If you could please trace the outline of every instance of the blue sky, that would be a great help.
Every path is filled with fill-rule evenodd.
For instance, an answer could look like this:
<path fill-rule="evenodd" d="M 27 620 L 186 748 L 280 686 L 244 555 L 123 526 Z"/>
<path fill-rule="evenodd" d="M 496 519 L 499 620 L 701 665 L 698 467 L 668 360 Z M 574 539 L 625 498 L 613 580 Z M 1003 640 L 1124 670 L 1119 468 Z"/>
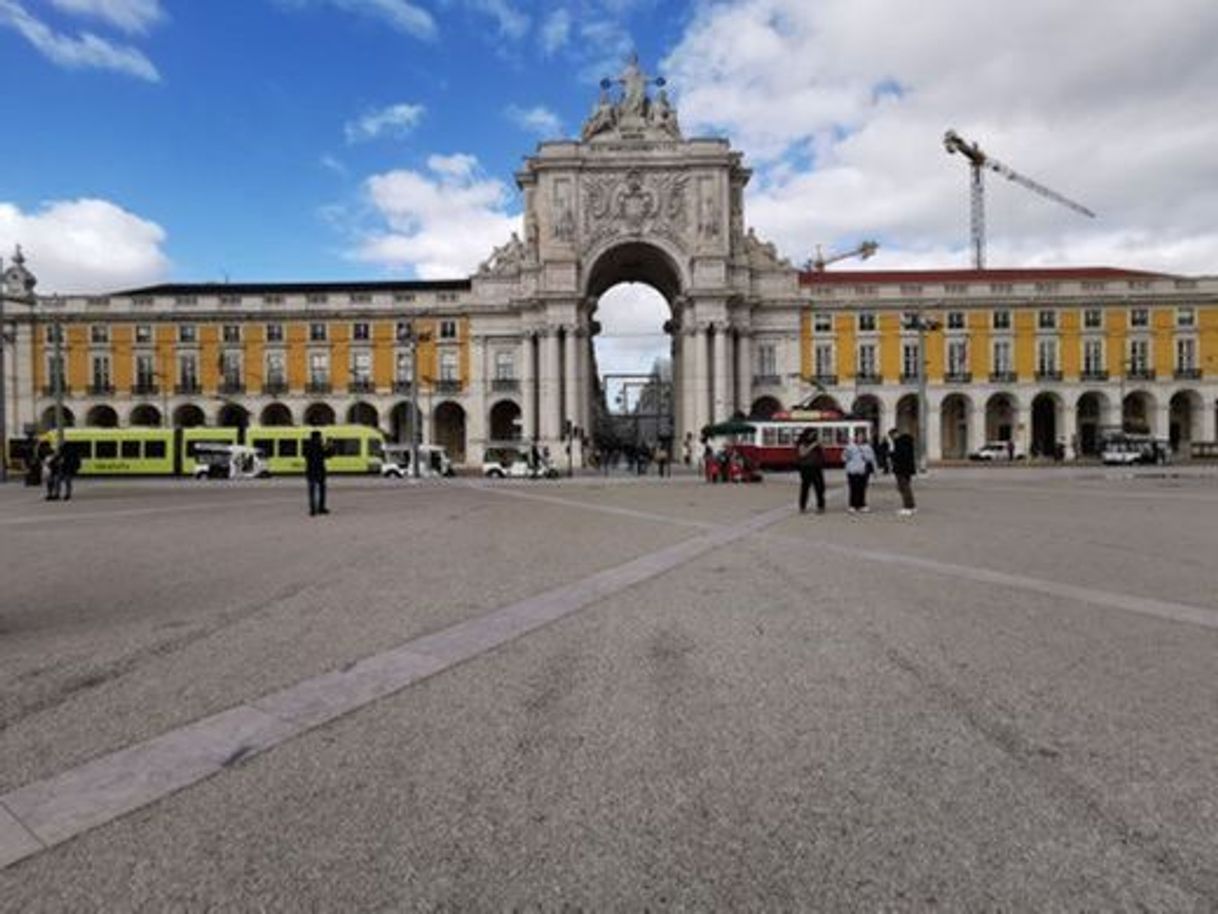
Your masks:
<path fill-rule="evenodd" d="M 1096 211 L 1091 221 L 1004 181 L 988 186 L 989 261 L 992 266 L 1105 265 L 1189 273 L 1218 273 L 1218 122 L 1211 114 L 1218 87 L 1218 5 L 1209 0 L 1106 0 L 1098 17 L 1095 4 L 1037 0 L 1000 5 L 964 0 L 922 0 L 914 17 L 896 0 L 20 0 L 0 0 L 0 255 L 22 242 L 45 291 L 102 291 L 159 281 L 338 279 L 467 275 L 519 222 L 513 172 L 542 136 L 574 135 L 594 102 L 598 78 L 618 71 L 631 48 L 667 80 L 686 135 L 727 135 L 755 172 L 746 194 L 746 221 L 795 263 L 873 238 L 881 244 L 871 268 L 967 266 L 967 169 L 943 150 L 942 133 L 952 127 L 1012 167 Z"/>

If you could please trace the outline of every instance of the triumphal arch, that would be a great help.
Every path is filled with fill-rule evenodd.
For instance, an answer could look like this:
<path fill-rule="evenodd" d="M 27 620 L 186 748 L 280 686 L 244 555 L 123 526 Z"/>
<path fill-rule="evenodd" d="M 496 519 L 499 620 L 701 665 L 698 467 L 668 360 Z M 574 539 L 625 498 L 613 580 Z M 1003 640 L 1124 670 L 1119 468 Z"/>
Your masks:
<path fill-rule="evenodd" d="M 672 339 L 674 438 L 680 442 L 706 425 L 749 410 L 752 390 L 751 336 L 763 323 L 758 306 L 793 317 L 799 309 L 798 272 L 744 226 L 743 192 L 751 174 L 726 139 L 684 137 L 662 81 L 647 77 L 634 57 L 616 80 L 604 80 L 599 100 L 583 126 L 579 140 L 542 142 L 515 177 L 524 197 L 523 239 L 515 234 L 480 266 L 472 281 L 472 307 L 484 341 L 503 335 L 519 335 L 523 357 L 519 377 L 522 436 L 550 446 L 559 445 L 565 426 L 591 432 L 601 400 L 592 341 L 599 329 L 595 316 L 599 296 L 619 282 L 644 282 L 663 294 L 672 315 L 665 326 Z M 490 429 L 471 429 L 473 439 L 491 439 Z"/>

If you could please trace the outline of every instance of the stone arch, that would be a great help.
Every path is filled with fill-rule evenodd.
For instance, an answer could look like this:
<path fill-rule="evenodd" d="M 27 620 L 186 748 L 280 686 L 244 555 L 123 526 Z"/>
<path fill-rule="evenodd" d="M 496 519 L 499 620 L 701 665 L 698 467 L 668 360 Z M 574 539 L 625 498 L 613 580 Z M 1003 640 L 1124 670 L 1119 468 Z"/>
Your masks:
<path fill-rule="evenodd" d="M 1016 441 L 1019 422 L 1019 404 L 1017 398 L 1009 392 L 999 392 L 990 396 L 986 402 L 985 417 L 985 436 L 987 442 Z"/>
<path fill-rule="evenodd" d="M 118 414 L 114 408 L 106 404 L 98 404 L 93 406 L 87 411 L 85 421 L 86 426 L 98 428 L 116 428 L 119 424 Z"/>
<path fill-rule="evenodd" d="M 832 396 L 828 394 L 819 394 L 810 400 L 808 404 L 808 409 L 812 410 L 829 411 L 842 413 L 843 411 L 838 401 Z"/>
<path fill-rule="evenodd" d="M 437 405 L 432 417 L 433 427 L 433 442 L 445 448 L 451 460 L 457 463 L 463 463 L 465 459 L 466 445 L 466 411 L 457 403 L 449 399 Z"/>
<path fill-rule="evenodd" d="M 39 425 L 41 429 L 45 431 L 54 429 L 56 427 L 55 416 L 55 408 L 52 406 L 47 408 L 43 411 Z M 75 427 L 75 417 L 73 412 L 65 406 L 62 411 L 63 424 L 65 428 Z"/>
<path fill-rule="evenodd" d="M 502 400 L 497 402 L 492 406 L 489 416 L 490 439 L 494 441 L 502 441 L 519 440 L 522 436 L 521 418 L 522 414 L 520 406 L 511 400 Z"/>
<path fill-rule="evenodd" d="M 1203 399 L 1197 391 L 1190 389 L 1177 390 L 1169 402 L 1169 439 L 1173 450 L 1186 456 L 1190 454 L 1192 442 L 1200 437 L 1200 418 L 1205 405 Z"/>
<path fill-rule="evenodd" d="M 1087 391 L 1080 395 L 1076 404 L 1076 435 L 1078 453 L 1083 456 L 1096 456 L 1099 452 L 1104 428 L 1111 424 L 1110 414 L 1111 404 L 1106 394 L 1101 391 Z"/>
<path fill-rule="evenodd" d="M 1122 404 L 1121 429 L 1125 432 L 1137 434 L 1152 434 L 1156 431 L 1155 424 L 1155 412 L 1157 408 L 1156 400 L 1153 394 L 1145 390 L 1134 390 L 1125 395 Z"/>
<path fill-rule="evenodd" d="M 248 426 L 250 417 L 248 409 L 238 403 L 224 403 L 217 412 L 216 425 L 220 427 L 237 428 L 244 428 Z"/>
<path fill-rule="evenodd" d="M 768 420 L 776 413 L 782 410 L 782 404 L 773 396 L 766 395 L 758 398 L 754 401 L 750 409 L 748 418 L 759 420 Z"/>
<path fill-rule="evenodd" d="M 415 421 L 411 424 L 412 405 L 410 401 L 400 401 L 391 408 L 389 415 L 390 439 L 399 443 L 410 443 L 410 433 L 412 428 L 422 428 L 422 419 L 421 412 L 417 411 L 414 413 Z"/>
<path fill-rule="evenodd" d="M 940 422 L 941 454 L 944 459 L 963 459 L 968 456 L 972 407 L 972 400 L 964 393 L 951 393 L 944 397 L 940 405 Z"/>
<path fill-rule="evenodd" d="M 1064 436 L 1062 425 L 1062 417 L 1063 405 L 1061 399 L 1056 393 L 1049 391 L 1042 391 L 1035 396 L 1031 403 L 1031 431 L 1030 452 L 1031 456 L 1053 457 Z"/>
<path fill-rule="evenodd" d="M 883 426 L 884 414 L 883 404 L 879 397 L 872 394 L 863 394 L 855 398 L 851 407 L 851 414 L 855 417 L 868 420 L 871 424 L 873 438 L 877 439 L 887 431 Z"/>
<path fill-rule="evenodd" d="M 204 412 L 197 404 L 188 403 L 178 406 L 173 412 L 173 423 L 175 427 L 189 428 L 202 426 L 206 424 L 206 418 Z"/>
<path fill-rule="evenodd" d="M 162 414 L 156 406 L 149 404 L 139 404 L 132 409 L 129 418 L 129 425 L 139 427 L 159 427 L 162 423 Z"/>
<path fill-rule="evenodd" d="M 329 404 L 322 402 L 314 402 L 307 407 L 303 415 L 303 424 L 310 426 L 327 426 L 336 424 L 336 418 L 334 410 Z"/>
<path fill-rule="evenodd" d="M 910 393 L 902 396 L 897 403 L 895 413 L 896 417 L 895 426 L 900 433 L 909 434 L 916 443 L 919 437 L 919 399 L 917 394 Z"/>
<path fill-rule="evenodd" d="M 294 425 L 293 418 L 290 408 L 281 402 L 273 402 L 263 408 L 260 415 L 260 424 L 264 426 L 281 427 Z"/>
<path fill-rule="evenodd" d="M 652 286 L 675 308 L 684 290 L 690 287 L 689 277 L 685 269 L 687 258 L 662 239 L 650 238 L 646 241 L 612 239 L 589 251 L 585 258 L 584 291 L 586 301 L 594 301 L 610 288 L 624 282 L 636 282 Z"/>
<path fill-rule="evenodd" d="M 357 401 L 348 408 L 347 415 L 347 423 L 361 425 L 373 428 L 379 428 L 379 413 L 375 407 L 364 401 Z"/>

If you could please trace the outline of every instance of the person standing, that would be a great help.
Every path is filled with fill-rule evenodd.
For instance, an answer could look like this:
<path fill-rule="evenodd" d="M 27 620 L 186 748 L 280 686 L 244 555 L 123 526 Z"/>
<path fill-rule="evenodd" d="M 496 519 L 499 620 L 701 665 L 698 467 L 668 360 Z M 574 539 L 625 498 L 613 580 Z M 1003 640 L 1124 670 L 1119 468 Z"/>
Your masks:
<path fill-rule="evenodd" d="M 903 505 L 898 513 L 904 516 L 910 516 L 916 513 L 916 505 L 912 489 L 912 479 L 916 472 L 916 457 L 912 436 L 907 433 L 900 433 L 894 428 L 889 431 L 888 436 L 892 443 L 892 468 Z"/>
<path fill-rule="evenodd" d="M 868 513 L 869 509 L 866 502 L 866 490 L 869 477 L 875 468 L 875 454 L 867 439 L 867 432 L 860 430 L 853 441 L 847 445 L 844 455 L 849 495 L 848 512 L 853 513 Z"/>
<path fill-rule="evenodd" d="M 306 466 L 310 516 L 330 513 L 326 507 L 326 457 L 330 455 L 330 449 L 323 441 L 321 432 L 315 429 L 305 443 L 303 450 Z"/>
<path fill-rule="evenodd" d="M 73 479 L 80 469 L 80 459 L 77 449 L 72 446 L 65 446 L 60 458 L 59 473 L 59 488 L 62 492 L 63 501 L 70 500 L 72 496 Z"/>
<path fill-rule="evenodd" d="M 885 475 L 888 475 L 890 471 L 890 448 L 887 438 L 880 437 L 874 448 L 877 460 L 879 471 Z"/>
<path fill-rule="evenodd" d="M 809 489 L 814 489 L 816 498 L 816 513 L 823 514 L 825 509 L 824 451 L 813 430 L 807 427 L 802 433 L 797 444 L 797 460 L 801 480 L 799 498 L 799 511 L 806 514 Z"/>
<path fill-rule="evenodd" d="M 655 460 L 657 465 L 658 475 L 662 478 L 671 475 L 670 462 L 670 458 L 667 448 L 663 442 L 658 444 L 655 453 Z"/>
<path fill-rule="evenodd" d="M 43 474 L 46 486 L 46 493 L 45 500 L 60 500 L 60 475 L 62 463 L 62 455 L 57 448 L 48 451 L 43 461 Z"/>

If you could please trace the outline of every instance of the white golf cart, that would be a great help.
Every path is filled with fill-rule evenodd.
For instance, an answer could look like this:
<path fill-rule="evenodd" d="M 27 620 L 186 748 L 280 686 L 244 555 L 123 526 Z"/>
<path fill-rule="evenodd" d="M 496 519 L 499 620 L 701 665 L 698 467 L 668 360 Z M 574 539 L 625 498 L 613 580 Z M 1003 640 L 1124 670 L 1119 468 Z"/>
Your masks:
<path fill-rule="evenodd" d="M 262 452 L 254 447 L 235 444 L 200 443 L 195 446 L 194 466 L 191 474 L 196 479 L 256 479 L 269 478 L 271 474 Z"/>
<path fill-rule="evenodd" d="M 455 475 L 451 460 L 442 446 L 420 444 L 418 447 L 420 478 L 449 477 Z M 412 464 L 412 452 L 410 444 L 385 444 L 383 461 L 381 471 L 383 477 L 399 479 L 413 477 Z"/>
<path fill-rule="evenodd" d="M 560 474 L 544 453 L 525 443 L 490 446 L 485 450 L 482 472 L 486 478 L 549 479 L 558 478 Z"/>

